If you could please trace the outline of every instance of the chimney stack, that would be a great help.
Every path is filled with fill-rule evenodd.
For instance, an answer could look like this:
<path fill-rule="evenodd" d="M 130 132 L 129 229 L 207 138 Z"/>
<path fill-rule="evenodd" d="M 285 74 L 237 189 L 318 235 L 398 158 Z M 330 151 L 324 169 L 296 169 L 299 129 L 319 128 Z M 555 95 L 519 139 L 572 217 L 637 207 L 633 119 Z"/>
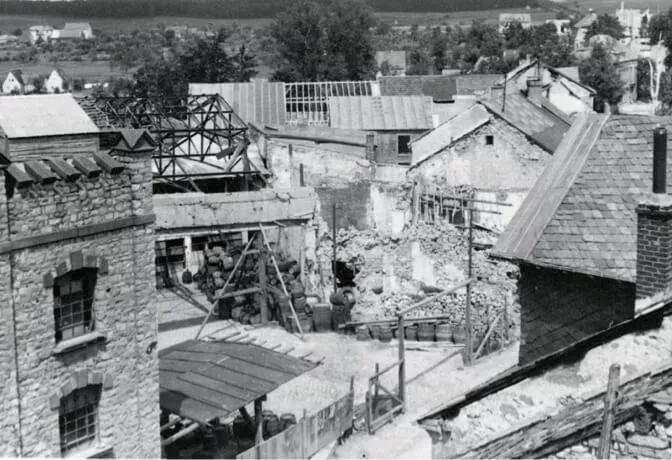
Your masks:
<path fill-rule="evenodd" d="M 642 200 L 636 208 L 637 218 L 637 249 L 636 272 L 636 298 L 640 299 L 649 297 L 672 288 L 672 197 L 666 193 L 667 141 L 667 133 L 665 128 L 659 125 L 654 131 L 652 186 L 652 193 Z"/>
<path fill-rule="evenodd" d="M 666 194 L 666 179 L 667 157 L 667 132 L 665 128 L 659 125 L 654 131 L 653 169 L 653 194 Z"/>
<path fill-rule="evenodd" d="M 537 77 L 527 78 L 527 93 L 528 99 L 537 104 L 541 104 L 541 102 L 543 95 L 543 84 L 541 79 Z"/>

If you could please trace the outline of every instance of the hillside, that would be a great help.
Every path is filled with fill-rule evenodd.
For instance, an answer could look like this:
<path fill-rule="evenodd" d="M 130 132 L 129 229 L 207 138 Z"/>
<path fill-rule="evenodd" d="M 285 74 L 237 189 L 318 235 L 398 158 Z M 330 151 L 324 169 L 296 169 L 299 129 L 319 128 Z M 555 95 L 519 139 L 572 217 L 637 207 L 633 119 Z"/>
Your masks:
<path fill-rule="evenodd" d="M 215 18 L 266 18 L 274 16 L 295 0 L 89 0 L 38 2 L 14 0 L 5 0 L 0 2 L 0 15 L 27 15 L 98 18 L 103 17 L 113 17 L 122 18 L 164 16 Z M 535 7 L 538 0 L 366 0 L 376 12 L 431 12 L 446 13 L 462 11 L 477 11 L 493 9 Z"/>

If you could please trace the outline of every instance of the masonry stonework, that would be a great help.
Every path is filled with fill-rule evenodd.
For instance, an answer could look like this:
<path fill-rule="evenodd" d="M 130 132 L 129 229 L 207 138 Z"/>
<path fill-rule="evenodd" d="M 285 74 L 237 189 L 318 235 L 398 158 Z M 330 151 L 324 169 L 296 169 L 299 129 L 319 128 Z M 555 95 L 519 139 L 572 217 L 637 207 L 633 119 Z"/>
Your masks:
<path fill-rule="evenodd" d="M 34 186 L 0 198 L 0 244 L 9 243 L 0 255 L 0 362 L 3 381 L 11 384 L 2 388 L 0 405 L 4 416 L 0 423 L 0 454 L 51 457 L 60 457 L 59 399 L 84 383 L 102 384 L 102 389 L 98 411 L 99 447 L 112 448 L 115 457 L 160 457 L 158 366 L 158 356 L 153 344 L 157 339 L 157 316 L 153 302 L 154 282 L 153 248 L 154 240 L 150 217 L 119 226 L 120 219 L 151 215 L 151 151 L 134 155 L 113 155 L 126 167 L 121 174 L 114 175 L 103 172 L 98 178 L 81 178 L 75 182 L 59 181 L 50 186 Z M 48 279 L 80 264 L 98 268 L 93 301 L 94 331 L 103 337 L 70 351 L 61 352 L 56 348 L 53 291 Z M 24 247 L 11 245 L 27 238 L 54 234 L 63 236 L 56 241 L 44 239 Z M 98 225 L 97 231 L 78 233 L 77 228 Z M 10 385 L 18 380 L 18 387 Z"/>
<path fill-rule="evenodd" d="M 523 365 L 566 347 L 591 335 L 611 327 L 634 316 L 635 293 L 635 284 L 608 279 L 521 264 L 521 278 L 518 284 L 521 313 L 521 338 L 518 364 Z"/>
<path fill-rule="evenodd" d="M 637 219 L 637 298 L 646 298 L 666 290 L 672 286 L 672 198 L 664 196 L 657 199 L 653 197 L 647 202 L 643 202 L 636 208 Z M 659 202 L 663 199 L 666 203 Z"/>

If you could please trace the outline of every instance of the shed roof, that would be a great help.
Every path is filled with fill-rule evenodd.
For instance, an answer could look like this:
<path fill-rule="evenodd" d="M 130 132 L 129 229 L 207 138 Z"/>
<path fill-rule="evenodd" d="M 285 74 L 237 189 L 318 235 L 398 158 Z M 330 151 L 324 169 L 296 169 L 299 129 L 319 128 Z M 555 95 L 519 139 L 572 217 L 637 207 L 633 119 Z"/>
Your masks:
<path fill-rule="evenodd" d="M 248 83 L 189 83 L 189 94 L 193 95 L 208 94 L 219 94 L 229 104 L 239 117 L 247 123 L 255 121 L 264 124 L 285 124 L 286 115 L 285 98 L 285 88 L 282 82 L 271 82 L 260 80 Z"/>
<path fill-rule="evenodd" d="M 70 94 L 51 94 L 47 95 L 9 96 L 0 98 L 0 127 L 7 138 L 19 138 L 99 133 L 99 129 Z"/>
<path fill-rule="evenodd" d="M 575 122 L 542 175 L 528 195 L 492 252 L 494 256 L 634 283 L 636 277 L 636 206 L 651 190 L 652 172 L 653 130 L 659 122 L 672 130 L 672 117 L 582 114 Z M 668 177 L 672 172 L 672 165 L 668 164 Z M 672 193 L 672 184 L 668 184 L 668 193 Z M 672 147 L 671 139 L 667 149 Z"/>
<path fill-rule="evenodd" d="M 330 126 L 334 128 L 379 131 L 388 130 L 392 131 L 415 130 L 425 130 L 432 127 L 431 118 L 431 112 L 432 98 L 423 96 L 354 96 L 350 97 L 329 97 Z"/>
<path fill-rule="evenodd" d="M 477 129 L 488 122 L 490 118 L 490 114 L 482 105 L 476 104 L 469 109 L 456 116 L 416 139 L 412 143 L 412 166 L 416 166 L 444 149 L 461 138 Z"/>
<path fill-rule="evenodd" d="M 191 340 L 173 346 L 159 352 L 160 384 L 160 405 L 164 409 L 200 423 L 207 423 L 217 417 L 225 417 L 298 376 L 316 367 L 314 363 L 263 348 L 258 345 L 227 342 L 210 342 Z"/>

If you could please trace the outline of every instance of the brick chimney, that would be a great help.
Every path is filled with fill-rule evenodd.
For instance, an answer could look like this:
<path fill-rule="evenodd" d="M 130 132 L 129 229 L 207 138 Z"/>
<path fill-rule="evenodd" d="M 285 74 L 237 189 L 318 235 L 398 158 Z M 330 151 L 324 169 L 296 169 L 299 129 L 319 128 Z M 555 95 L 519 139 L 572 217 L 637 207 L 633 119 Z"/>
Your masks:
<path fill-rule="evenodd" d="M 666 193 L 667 144 L 667 130 L 660 125 L 654 131 L 652 193 L 643 199 L 636 208 L 637 216 L 637 247 L 636 278 L 636 295 L 638 299 L 646 298 L 672 287 L 672 197 Z"/>

